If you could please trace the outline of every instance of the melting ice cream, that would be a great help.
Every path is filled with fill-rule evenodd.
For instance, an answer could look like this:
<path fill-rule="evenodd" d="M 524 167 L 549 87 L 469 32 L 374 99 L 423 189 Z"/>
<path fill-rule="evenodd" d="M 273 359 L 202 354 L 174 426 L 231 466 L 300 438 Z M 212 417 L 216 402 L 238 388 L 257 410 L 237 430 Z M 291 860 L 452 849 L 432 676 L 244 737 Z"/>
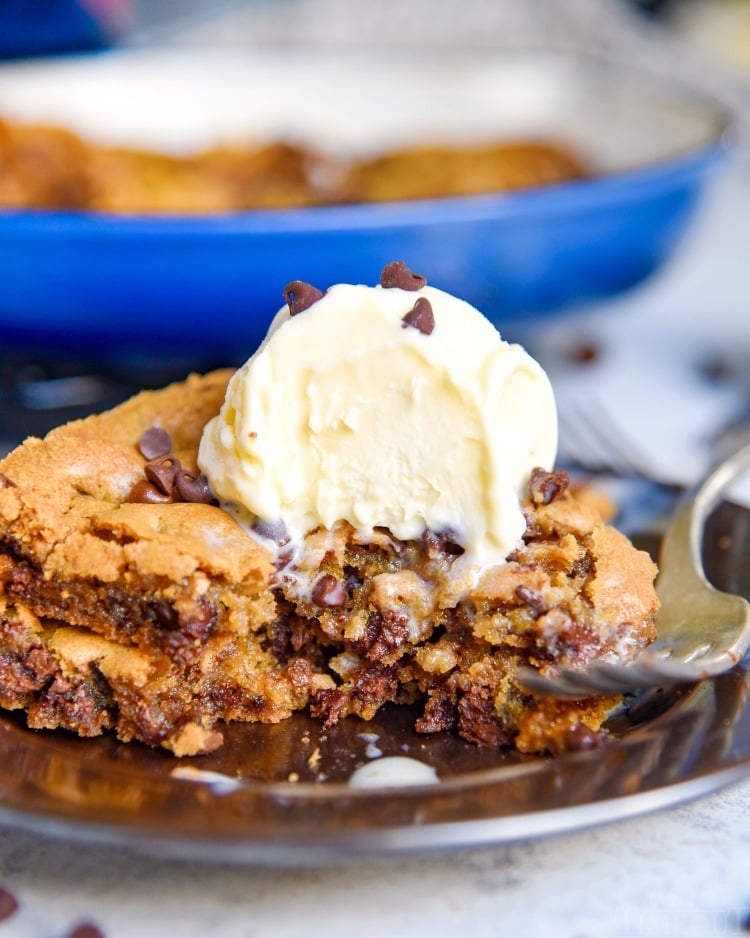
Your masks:
<path fill-rule="evenodd" d="M 398 261 L 385 267 L 379 286 L 339 284 L 323 292 L 297 281 L 286 287 L 287 305 L 277 314 L 261 347 L 231 379 L 221 412 L 205 428 L 198 461 L 218 499 L 251 519 L 259 519 L 298 542 L 312 529 L 347 520 L 365 540 L 374 527 L 386 527 L 399 539 L 418 539 L 426 531 L 447 532 L 479 567 L 504 559 L 517 545 L 526 528 L 520 501 L 534 467 L 552 468 L 556 452 L 557 426 L 553 393 L 543 369 L 520 346 L 505 342 L 491 323 L 473 306 L 427 284 Z"/>

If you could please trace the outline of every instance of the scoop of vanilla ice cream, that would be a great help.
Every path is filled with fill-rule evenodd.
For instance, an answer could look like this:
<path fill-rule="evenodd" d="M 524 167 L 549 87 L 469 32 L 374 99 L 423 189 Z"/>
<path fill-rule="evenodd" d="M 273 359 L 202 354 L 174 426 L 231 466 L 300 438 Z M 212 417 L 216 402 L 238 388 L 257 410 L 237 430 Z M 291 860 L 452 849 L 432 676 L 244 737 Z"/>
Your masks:
<path fill-rule="evenodd" d="M 365 539 L 375 526 L 387 527 L 398 539 L 416 539 L 426 530 L 450 532 L 472 561 L 482 566 L 503 560 L 518 544 L 526 528 L 520 502 L 533 467 L 551 468 L 556 454 L 557 422 L 553 393 L 544 371 L 520 346 L 506 343 L 488 320 L 469 304 L 430 286 L 415 290 L 339 284 L 330 288 L 318 301 L 293 316 L 285 306 L 277 315 L 261 348 L 232 376 L 220 414 L 207 425 L 200 444 L 199 463 L 215 494 L 224 504 L 268 522 L 284 522 L 292 539 L 300 540 L 310 530 L 346 519 Z M 421 297 L 429 301 L 435 322 L 431 332 L 403 321 Z"/>

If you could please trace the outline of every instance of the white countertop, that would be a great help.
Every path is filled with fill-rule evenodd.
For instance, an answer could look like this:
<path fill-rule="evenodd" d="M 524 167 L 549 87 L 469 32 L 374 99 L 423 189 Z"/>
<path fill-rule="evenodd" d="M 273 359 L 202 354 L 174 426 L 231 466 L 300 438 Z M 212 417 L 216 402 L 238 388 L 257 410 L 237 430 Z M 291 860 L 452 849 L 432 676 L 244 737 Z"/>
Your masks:
<path fill-rule="evenodd" d="M 504 935 L 531 938 L 598 938 L 602 936 L 700 938 L 747 933 L 740 924 L 750 917 L 750 885 L 746 874 L 750 841 L 750 780 L 695 803 L 631 820 L 550 839 L 422 857 L 354 862 L 346 867 L 282 870 L 157 861 L 113 849 L 72 847 L 24 833 L 0 829 L 0 881 L 20 900 L 19 912 L 0 926 L 2 938 L 62 938 L 75 922 L 94 921 L 108 938 L 142 938 L 178 935 L 182 938 L 329 938 L 334 934 L 378 938 L 389 935 L 497 938 Z"/>

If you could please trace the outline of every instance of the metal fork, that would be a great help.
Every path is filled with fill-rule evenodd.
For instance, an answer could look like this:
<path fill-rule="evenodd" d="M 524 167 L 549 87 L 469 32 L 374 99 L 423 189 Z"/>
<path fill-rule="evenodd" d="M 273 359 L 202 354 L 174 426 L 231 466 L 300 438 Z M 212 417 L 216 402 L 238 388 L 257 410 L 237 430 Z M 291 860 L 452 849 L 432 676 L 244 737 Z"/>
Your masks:
<path fill-rule="evenodd" d="M 661 604 L 657 617 L 657 640 L 628 663 L 600 661 L 581 668 L 564 667 L 543 675 L 531 668 L 523 668 L 519 679 L 531 691 L 564 698 L 583 698 L 598 694 L 618 694 L 640 689 L 683 683 L 693 683 L 728 670 L 741 660 L 750 645 L 750 605 L 743 597 L 719 591 L 708 583 L 702 566 L 701 547 L 705 522 L 722 493 L 750 464 L 750 444 L 746 444 L 716 467 L 699 486 L 680 500 L 671 524 L 662 541 L 657 589 Z"/>
<path fill-rule="evenodd" d="M 650 485 L 675 491 L 683 487 L 671 481 L 658 479 L 648 470 L 648 460 L 633 441 L 625 437 L 621 427 L 617 427 L 601 401 L 589 402 L 585 405 L 576 400 L 566 400 L 565 405 L 559 408 L 560 440 L 560 457 L 563 463 L 592 473 L 613 476 L 619 479 L 645 481 Z"/>

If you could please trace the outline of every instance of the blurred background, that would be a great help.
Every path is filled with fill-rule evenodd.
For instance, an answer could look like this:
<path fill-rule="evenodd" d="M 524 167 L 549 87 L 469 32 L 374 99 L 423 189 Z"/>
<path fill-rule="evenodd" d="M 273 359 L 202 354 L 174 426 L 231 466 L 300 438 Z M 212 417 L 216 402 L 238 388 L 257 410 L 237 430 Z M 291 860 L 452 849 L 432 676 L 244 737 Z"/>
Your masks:
<path fill-rule="evenodd" d="M 700 198 L 679 232 L 669 232 L 657 261 L 610 290 L 582 291 L 543 315 L 518 313 L 502 320 L 503 335 L 525 343 L 551 372 L 562 411 L 577 413 L 583 400 L 597 399 L 599 413 L 625 415 L 617 433 L 632 452 L 648 452 L 639 466 L 651 476 L 682 485 L 699 471 L 715 441 L 750 415 L 750 279 L 744 254 L 750 231 L 750 195 L 746 144 L 750 119 L 750 2 L 746 0 L 249 0 L 0 0 L 0 120 L 14 103 L 14 90 L 44 71 L 45 63 L 159 50 L 165 53 L 206 50 L 261 61 L 269 49 L 290 59 L 313 47 L 335 62 L 338 49 L 431 50 L 439 57 L 446 49 L 490 57 L 552 49 L 583 58 L 592 56 L 680 84 L 729 118 L 730 130 L 714 142 L 730 153 L 717 162 L 714 143 L 700 154 Z M 35 326 L 19 329 L 17 309 L 10 316 L 12 270 L 0 268 L 0 450 L 68 419 L 109 406 L 143 387 L 157 387 L 196 369 L 239 363 L 253 350 L 245 345 L 208 351 L 209 343 L 166 342 L 165 319 L 180 321 L 180 309 L 164 309 L 152 339 L 144 331 L 125 357 L 115 354 L 128 326 L 124 319 L 119 336 L 109 326 L 122 313 L 100 308 L 102 339 L 96 350 L 96 326 L 84 344 Z M 674 184 L 675 175 L 640 175 L 632 190 L 612 189 L 621 201 L 608 203 L 624 229 L 627 201 Z M 607 249 L 603 226 L 594 266 L 601 272 L 625 262 L 622 245 Z M 627 248 L 663 220 L 652 206 L 628 235 Z M 110 124 L 129 109 L 127 80 L 113 99 Z M 18 241 L 19 213 L 0 208 L 0 224 Z M 607 120 L 606 101 L 597 119 L 602 141 L 616 129 Z M 558 278 L 581 261 L 555 258 L 551 271 Z M 207 329 L 223 328 L 221 307 L 208 315 Z M 591 202 L 580 222 L 595 240 Z M 567 189 L 550 218 L 570 209 Z M 268 92 L 261 86 L 248 90 L 248 103 Z M 196 114 L 209 112 L 214 105 L 195 100 Z M 524 264 L 539 246 L 528 241 Z M 567 448 L 580 452 L 586 443 L 578 439 Z M 507 270 L 518 266 L 519 244 Z M 190 267 L 201 267 L 201 254 L 191 258 Z M 311 106 L 300 87 L 300 106 Z M 0 145 L 0 190 L 4 170 Z M 688 172 L 679 159 L 676 174 Z"/>
<path fill-rule="evenodd" d="M 487 44 L 495 45 L 561 42 L 572 44 L 610 44 L 619 49 L 636 33 L 642 41 L 650 32 L 660 44 L 672 37 L 686 41 L 714 61 L 741 70 L 750 70 L 750 5 L 744 0 L 513 0 L 474 0 L 458 5 L 452 0 L 367 3 L 341 0 L 149 0 L 1 0 L 0 5 L 0 54 L 7 57 L 66 53 L 110 46 L 117 43 L 215 41 L 247 44 L 280 39 L 345 40 L 392 41 Z"/>

